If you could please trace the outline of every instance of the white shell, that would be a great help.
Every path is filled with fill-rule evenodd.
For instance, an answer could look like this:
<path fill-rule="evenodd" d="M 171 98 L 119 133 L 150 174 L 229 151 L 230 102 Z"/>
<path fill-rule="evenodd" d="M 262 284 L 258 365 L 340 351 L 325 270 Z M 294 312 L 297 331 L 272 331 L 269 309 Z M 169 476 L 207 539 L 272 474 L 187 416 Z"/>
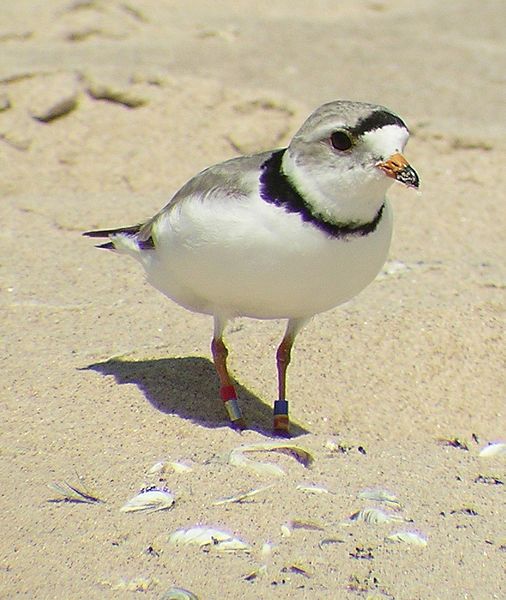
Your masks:
<path fill-rule="evenodd" d="M 263 443 L 259 443 L 246 446 L 240 446 L 231 451 L 229 458 L 229 463 L 235 466 L 246 468 L 261 476 L 269 476 L 280 477 L 285 475 L 285 471 L 280 467 L 271 463 L 264 463 L 253 460 L 245 456 L 245 453 L 254 452 L 277 451 L 290 453 L 293 456 L 306 467 L 310 466 L 314 459 L 312 455 L 308 450 L 290 442 L 267 442 Z"/>
<path fill-rule="evenodd" d="M 100 582 L 103 584 L 111 586 L 111 589 L 115 591 L 144 592 L 152 589 L 158 583 L 156 579 L 149 577 L 141 576 L 137 576 L 131 579 L 121 578 L 116 584 L 106 580 Z"/>
<path fill-rule="evenodd" d="M 292 531 L 296 529 L 302 529 L 310 531 L 324 531 L 324 526 L 316 521 L 303 521 L 299 519 L 292 519 L 285 523 L 282 527 L 282 532 L 284 536 L 290 536 Z M 286 528 L 284 532 L 283 527 Z M 288 533 L 285 532 L 288 531 Z"/>
<path fill-rule="evenodd" d="M 176 473 L 185 473 L 193 471 L 193 468 L 189 465 L 185 463 L 177 461 L 171 461 L 166 464 Z"/>
<path fill-rule="evenodd" d="M 403 274 L 412 268 L 405 263 L 399 260 L 392 260 L 386 262 L 383 268 L 380 272 L 377 277 L 378 280 L 384 279 L 389 276 L 398 276 Z"/>
<path fill-rule="evenodd" d="M 312 494 L 325 494 L 332 493 L 326 488 L 321 486 L 300 484 L 296 486 L 297 490 Z"/>
<path fill-rule="evenodd" d="M 362 491 L 358 494 L 358 498 L 383 503 L 391 507 L 399 508 L 402 506 L 395 495 L 383 489 L 368 489 Z"/>
<path fill-rule="evenodd" d="M 158 461 L 150 467 L 147 471 L 147 475 L 155 475 L 163 473 L 169 469 L 176 473 L 183 473 L 190 472 L 194 469 L 190 466 L 185 463 L 176 461 Z"/>
<path fill-rule="evenodd" d="M 387 536 L 385 539 L 389 541 L 406 543 L 413 545 L 421 546 L 425 547 L 427 544 L 427 537 L 420 533 L 415 532 L 411 531 L 400 531 Z"/>
<path fill-rule="evenodd" d="M 213 506 L 217 506 L 230 503 L 237 503 L 250 498 L 256 495 L 273 487 L 274 484 L 270 484 L 270 485 L 259 488 L 253 489 L 245 492 L 241 492 L 234 496 L 227 497 L 213 502 Z"/>
<path fill-rule="evenodd" d="M 267 572 L 267 565 L 262 565 L 257 569 L 256 569 L 245 576 L 244 577 L 243 579 L 247 581 L 252 581 L 266 574 Z"/>
<path fill-rule="evenodd" d="M 350 516 L 350 519 L 354 521 L 361 521 L 370 524 L 384 524 L 396 522 L 402 522 L 405 520 L 399 515 L 391 513 L 387 513 L 379 509 L 373 508 L 367 508 L 357 512 Z"/>
<path fill-rule="evenodd" d="M 125 505 L 120 508 L 120 512 L 137 512 L 141 511 L 148 512 L 153 512 L 170 508 L 174 505 L 175 499 L 173 495 L 165 488 L 146 488 L 128 501 Z"/>
<path fill-rule="evenodd" d="M 265 560 L 269 558 L 270 557 L 275 546 L 273 543 L 269 542 L 265 542 L 262 546 L 260 554 L 263 559 Z"/>
<path fill-rule="evenodd" d="M 215 550 L 224 552 L 243 551 L 247 552 L 252 548 L 249 544 L 243 541 L 227 532 L 219 530 L 214 528 L 202 526 L 197 526 L 186 529 L 179 529 L 172 533 L 169 538 L 169 543 L 177 545 L 198 545 L 199 547 L 212 546 Z"/>
<path fill-rule="evenodd" d="M 198 600 L 197 596 L 191 592 L 185 589 L 176 587 L 172 587 L 164 593 L 160 600 Z"/>
<path fill-rule="evenodd" d="M 165 469 L 165 462 L 163 461 L 159 461 L 152 465 L 146 472 L 147 475 L 154 475 L 162 473 Z"/>
<path fill-rule="evenodd" d="M 490 457 L 506 455 L 506 443 L 502 442 L 498 442 L 496 443 L 492 443 L 486 446 L 480 451 L 479 456 L 482 457 Z"/>

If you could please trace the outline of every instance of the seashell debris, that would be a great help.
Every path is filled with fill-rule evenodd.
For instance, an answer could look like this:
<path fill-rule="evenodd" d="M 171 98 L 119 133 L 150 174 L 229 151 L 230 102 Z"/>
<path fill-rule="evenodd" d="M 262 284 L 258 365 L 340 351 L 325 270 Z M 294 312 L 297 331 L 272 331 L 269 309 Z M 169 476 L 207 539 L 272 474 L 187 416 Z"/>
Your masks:
<path fill-rule="evenodd" d="M 386 524 L 396 522 L 402 522 L 406 520 L 399 515 L 392 513 L 388 513 L 376 508 L 365 508 L 351 515 L 349 520 L 364 522 L 370 524 Z"/>
<path fill-rule="evenodd" d="M 506 442 L 497 442 L 495 443 L 491 443 L 486 446 L 480 451 L 479 456 L 482 457 L 488 457 L 501 456 L 506 455 Z"/>
<path fill-rule="evenodd" d="M 289 454 L 306 467 L 308 467 L 314 462 L 314 457 L 309 451 L 302 447 L 289 442 L 266 442 L 264 443 L 258 443 L 245 446 L 240 446 L 232 450 L 229 456 L 229 463 L 235 466 L 246 468 L 261 476 L 271 476 L 280 477 L 285 475 L 285 471 L 277 465 L 255 461 L 245 456 L 245 453 L 275 451 Z"/>
<path fill-rule="evenodd" d="M 262 492 L 272 488 L 274 484 L 270 484 L 270 485 L 259 488 L 254 489 L 244 492 L 239 492 L 237 495 L 224 498 L 213 502 L 213 506 L 217 506 L 226 504 L 231 503 L 239 503 L 245 500 L 249 499 Z"/>
<path fill-rule="evenodd" d="M 304 521 L 297 519 L 292 519 L 281 525 L 281 533 L 282 537 L 291 537 L 293 530 L 300 529 L 311 531 L 324 531 L 324 526 L 318 522 L 312 521 Z"/>
<path fill-rule="evenodd" d="M 167 488 L 160 488 L 152 486 L 154 487 L 143 488 L 137 495 L 132 498 L 124 505 L 120 509 L 121 512 L 154 512 L 172 508 L 175 502 L 175 498 Z"/>
<path fill-rule="evenodd" d="M 190 591 L 183 588 L 176 587 L 172 587 L 164 593 L 160 600 L 198 600 L 198 597 Z"/>
<path fill-rule="evenodd" d="M 253 581 L 259 577 L 265 575 L 267 571 L 267 566 L 265 565 L 261 565 L 260 567 L 254 570 L 243 577 L 244 581 Z"/>
<path fill-rule="evenodd" d="M 334 493 L 322 486 L 300 484 L 296 486 L 296 489 L 303 492 L 311 494 L 323 494 Z"/>
<path fill-rule="evenodd" d="M 185 473 L 190 472 L 194 469 L 187 464 L 183 462 L 175 461 L 158 461 L 149 468 L 146 473 L 148 475 L 156 475 L 164 473 L 169 470 L 171 470 L 175 473 Z"/>
<path fill-rule="evenodd" d="M 420 533 L 412 531 L 400 531 L 387 536 L 385 539 L 389 541 L 396 542 L 400 542 L 413 545 L 424 547 L 427 545 L 428 541 L 426 536 Z"/>
<path fill-rule="evenodd" d="M 383 503 L 393 508 L 401 508 L 401 504 L 395 495 L 386 490 L 378 488 L 379 489 L 367 489 L 362 491 L 358 494 L 358 498 L 378 502 Z"/>
<path fill-rule="evenodd" d="M 252 549 L 249 544 L 227 532 L 210 527 L 202 526 L 197 526 L 186 529 L 179 529 L 172 533 L 169 538 L 169 543 L 176 545 L 197 545 L 201 548 L 207 546 L 211 546 L 214 550 L 222 552 L 230 552 L 241 551 L 248 552 Z"/>

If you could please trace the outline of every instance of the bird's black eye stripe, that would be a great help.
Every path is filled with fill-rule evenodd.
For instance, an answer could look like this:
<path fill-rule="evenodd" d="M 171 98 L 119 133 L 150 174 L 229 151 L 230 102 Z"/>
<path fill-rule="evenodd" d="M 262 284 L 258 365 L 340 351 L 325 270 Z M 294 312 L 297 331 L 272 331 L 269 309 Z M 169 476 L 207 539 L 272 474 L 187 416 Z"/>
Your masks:
<path fill-rule="evenodd" d="M 385 110 L 380 109 L 374 111 L 366 117 L 360 120 L 354 128 L 350 130 L 355 137 L 359 137 L 365 133 L 378 129 L 388 125 L 396 125 L 407 130 L 408 129 L 404 122 L 398 117 Z"/>
<path fill-rule="evenodd" d="M 330 139 L 332 145 L 336 150 L 343 151 L 349 150 L 352 146 L 352 140 L 347 132 L 339 130 L 332 133 Z"/>

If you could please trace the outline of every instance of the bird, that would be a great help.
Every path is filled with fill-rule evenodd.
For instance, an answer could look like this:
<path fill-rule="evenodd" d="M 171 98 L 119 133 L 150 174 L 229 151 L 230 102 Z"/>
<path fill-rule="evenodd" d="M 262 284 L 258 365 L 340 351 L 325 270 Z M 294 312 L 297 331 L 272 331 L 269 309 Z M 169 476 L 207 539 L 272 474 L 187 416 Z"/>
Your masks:
<path fill-rule="evenodd" d="M 287 370 L 295 337 L 314 315 L 327 311 L 350 300 L 372 282 L 386 261 L 392 234 L 392 210 L 385 193 L 395 181 L 412 188 L 419 188 L 419 176 L 403 155 L 410 131 L 400 116 L 383 106 L 358 101 L 336 100 L 322 105 L 308 117 L 286 147 L 233 158 L 204 169 L 180 188 L 160 211 L 147 221 L 132 226 L 83 232 L 85 236 L 109 239 L 97 247 L 132 256 L 143 266 L 148 283 L 187 310 L 212 316 L 214 325 L 211 352 L 220 387 L 219 394 L 234 428 L 242 430 L 246 425 L 227 364 L 228 349 L 223 338 L 227 323 L 237 317 L 286 320 L 286 330 L 276 352 L 278 394 L 273 407 L 273 434 L 281 436 L 291 435 L 286 386 Z"/>

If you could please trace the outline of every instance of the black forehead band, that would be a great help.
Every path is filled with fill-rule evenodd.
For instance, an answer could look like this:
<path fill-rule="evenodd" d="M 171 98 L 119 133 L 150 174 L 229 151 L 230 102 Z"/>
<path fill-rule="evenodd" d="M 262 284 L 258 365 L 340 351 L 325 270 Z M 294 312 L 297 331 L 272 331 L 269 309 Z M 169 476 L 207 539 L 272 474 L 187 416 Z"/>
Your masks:
<path fill-rule="evenodd" d="M 389 125 L 396 125 L 405 129 L 408 131 L 408 129 L 404 122 L 397 116 L 383 110 L 379 110 L 372 113 L 368 116 L 360 120 L 357 125 L 349 130 L 352 135 L 358 137 L 366 133 L 383 127 Z"/>

